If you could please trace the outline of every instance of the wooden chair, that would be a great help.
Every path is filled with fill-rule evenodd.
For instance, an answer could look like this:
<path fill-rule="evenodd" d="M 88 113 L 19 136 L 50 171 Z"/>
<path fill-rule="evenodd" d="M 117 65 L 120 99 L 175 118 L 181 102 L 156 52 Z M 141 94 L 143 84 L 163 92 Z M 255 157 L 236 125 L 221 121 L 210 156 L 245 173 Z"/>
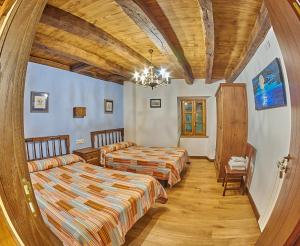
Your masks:
<path fill-rule="evenodd" d="M 223 187 L 224 185 L 223 195 L 224 197 L 227 190 L 241 190 L 242 188 L 242 194 L 244 195 L 246 188 L 247 183 L 248 181 L 250 164 L 254 155 L 255 150 L 253 146 L 247 142 L 245 158 L 246 157 L 248 157 L 248 161 L 245 170 L 234 170 L 230 168 L 229 164 L 225 165 L 225 176 L 223 180 Z M 228 182 L 237 182 L 238 180 L 240 184 L 239 187 L 228 187 Z M 244 179 L 245 176 L 245 181 Z"/>

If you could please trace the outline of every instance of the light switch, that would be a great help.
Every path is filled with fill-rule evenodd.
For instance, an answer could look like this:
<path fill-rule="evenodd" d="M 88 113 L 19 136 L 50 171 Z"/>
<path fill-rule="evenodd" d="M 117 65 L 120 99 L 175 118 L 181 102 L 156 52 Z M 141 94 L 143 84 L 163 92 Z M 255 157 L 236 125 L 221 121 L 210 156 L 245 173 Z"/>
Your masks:
<path fill-rule="evenodd" d="M 85 140 L 83 139 L 77 139 L 76 142 L 77 145 L 80 145 L 85 143 Z"/>

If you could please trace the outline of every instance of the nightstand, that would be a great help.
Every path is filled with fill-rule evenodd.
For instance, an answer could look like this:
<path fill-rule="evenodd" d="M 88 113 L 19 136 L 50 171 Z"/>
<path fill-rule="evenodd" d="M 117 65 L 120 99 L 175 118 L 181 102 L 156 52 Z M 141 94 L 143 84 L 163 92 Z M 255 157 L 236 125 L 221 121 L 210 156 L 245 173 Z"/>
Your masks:
<path fill-rule="evenodd" d="M 95 148 L 89 147 L 87 148 L 86 148 L 75 150 L 74 149 L 73 154 L 75 154 L 81 157 L 88 163 L 95 165 L 100 165 L 100 150 Z"/>

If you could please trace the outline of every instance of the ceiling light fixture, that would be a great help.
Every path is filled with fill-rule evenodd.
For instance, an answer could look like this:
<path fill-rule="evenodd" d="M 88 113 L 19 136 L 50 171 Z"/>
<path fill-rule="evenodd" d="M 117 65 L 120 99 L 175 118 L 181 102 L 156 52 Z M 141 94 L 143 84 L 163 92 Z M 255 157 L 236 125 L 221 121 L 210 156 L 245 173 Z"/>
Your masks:
<path fill-rule="evenodd" d="M 165 68 L 157 69 L 156 69 L 152 63 L 152 58 L 153 50 L 151 49 L 149 50 L 150 56 L 150 65 L 147 67 L 142 71 L 140 73 L 136 71 L 134 74 L 134 79 L 138 85 L 141 85 L 146 87 L 157 88 L 157 87 L 166 85 L 170 84 L 170 74 Z"/>

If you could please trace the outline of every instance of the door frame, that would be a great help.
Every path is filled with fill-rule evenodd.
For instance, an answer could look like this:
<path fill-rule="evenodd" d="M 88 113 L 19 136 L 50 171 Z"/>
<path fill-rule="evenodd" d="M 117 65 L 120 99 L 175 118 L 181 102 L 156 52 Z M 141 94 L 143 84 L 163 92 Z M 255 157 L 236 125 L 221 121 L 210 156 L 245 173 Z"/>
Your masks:
<path fill-rule="evenodd" d="M 299 234 L 300 228 L 300 140 L 300 71 L 299 67 L 300 57 L 300 22 L 298 18 L 287 0 L 264 0 L 267 7 L 273 28 L 279 43 L 284 60 L 289 82 L 291 102 L 291 120 L 292 124 L 291 131 L 290 152 L 291 160 L 289 161 L 288 168 L 279 196 L 270 218 L 256 245 L 268 246 L 269 245 L 294 245 L 300 236 Z"/>
<path fill-rule="evenodd" d="M 15 0 L 15 4 L 7 18 L 0 35 L 0 62 L 1 66 L 0 87 L 0 135 L 0 195 L 3 202 L 3 207 L 16 231 L 25 245 L 50 245 L 61 245 L 61 243 L 47 227 L 43 221 L 33 193 L 28 196 L 25 195 L 23 179 L 27 180 L 32 188 L 26 162 L 23 125 L 23 110 L 25 74 L 36 27 L 47 0 Z M 300 98 L 300 70 L 297 66 L 300 60 L 300 46 L 296 44 L 300 37 L 300 23 L 296 15 L 286 0 L 265 0 L 270 16 L 273 27 L 279 42 L 286 66 L 291 94 L 292 114 L 292 135 L 290 153 L 292 158 L 289 164 L 289 171 L 286 176 L 276 205 L 267 225 L 256 245 L 292 245 L 298 239 L 300 212 Z M 35 208 L 37 208 L 34 215 L 30 209 L 28 203 L 30 200 Z"/>
<path fill-rule="evenodd" d="M 63 245 L 60 241 L 48 228 L 45 224 L 42 218 L 34 195 L 26 162 L 24 142 L 23 113 L 25 75 L 36 28 L 44 8 L 48 0 L 6 0 L 4 4 L 11 7 L 4 19 L 0 31 L 0 135 L 0 186 L 1 208 L 6 218 L 6 223 L 14 236 L 15 241 L 20 245 L 42 245 Z M 28 187 L 30 192 L 25 195 L 24 186 Z"/>

